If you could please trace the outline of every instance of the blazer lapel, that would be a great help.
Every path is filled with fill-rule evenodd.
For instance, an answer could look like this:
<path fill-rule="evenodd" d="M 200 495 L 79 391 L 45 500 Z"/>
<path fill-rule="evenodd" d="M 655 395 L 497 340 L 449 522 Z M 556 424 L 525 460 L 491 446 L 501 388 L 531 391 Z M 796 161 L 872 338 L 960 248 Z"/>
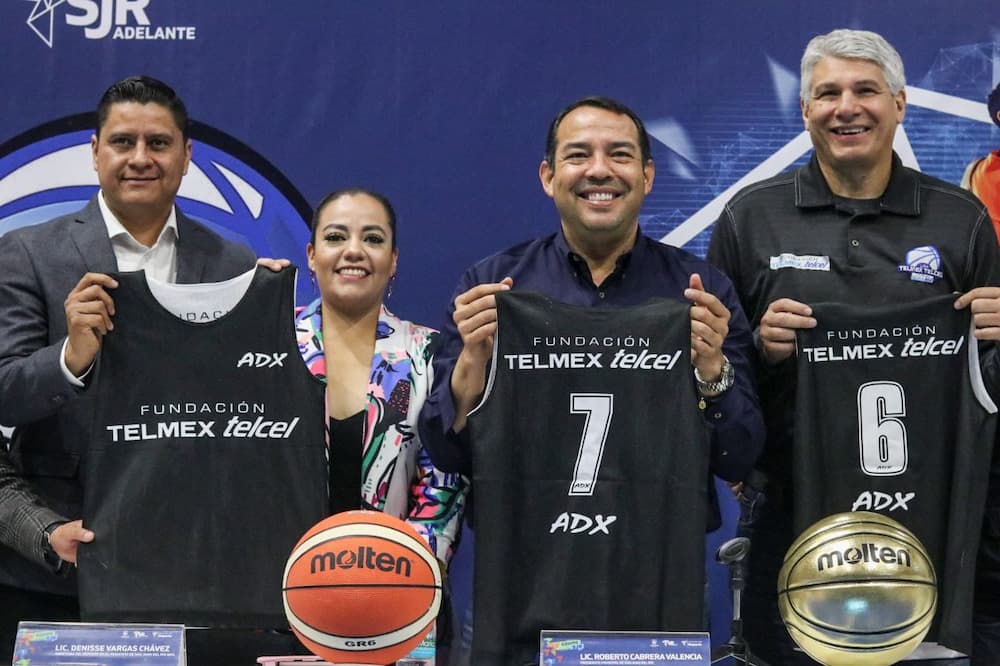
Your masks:
<path fill-rule="evenodd" d="M 175 206 L 178 232 L 177 243 L 177 283 L 196 283 L 204 281 L 203 277 L 208 259 L 204 250 L 204 243 L 199 242 L 199 238 L 204 232 L 202 228 L 184 215 Z"/>
<path fill-rule="evenodd" d="M 117 263 L 108 234 L 107 227 L 102 216 L 96 195 L 88 203 L 86 207 L 76 216 L 76 224 L 72 226 L 72 237 L 81 256 L 83 264 L 88 272 L 110 273 L 118 270 Z"/>

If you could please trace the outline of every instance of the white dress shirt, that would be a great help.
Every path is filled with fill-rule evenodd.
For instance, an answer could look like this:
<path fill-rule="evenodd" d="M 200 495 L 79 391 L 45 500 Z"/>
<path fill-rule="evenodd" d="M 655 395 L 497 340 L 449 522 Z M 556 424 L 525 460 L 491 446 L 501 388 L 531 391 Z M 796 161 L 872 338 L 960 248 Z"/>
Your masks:
<path fill-rule="evenodd" d="M 148 247 L 136 240 L 117 218 L 108 206 L 103 196 L 103 192 L 99 192 L 97 197 L 99 207 L 106 226 L 119 271 L 127 271 L 144 270 L 147 275 L 161 282 L 176 283 L 177 263 L 177 240 L 179 236 L 176 218 L 176 209 L 172 206 L 165 225 L 154 244 Z M 89 373 L 92 366 L 78 379 L 67 368 L 65 357 L 68 336 L 63 345 L 60 361 L 63 374 L 74 386 L 83 387 L 82 379 Z"/>

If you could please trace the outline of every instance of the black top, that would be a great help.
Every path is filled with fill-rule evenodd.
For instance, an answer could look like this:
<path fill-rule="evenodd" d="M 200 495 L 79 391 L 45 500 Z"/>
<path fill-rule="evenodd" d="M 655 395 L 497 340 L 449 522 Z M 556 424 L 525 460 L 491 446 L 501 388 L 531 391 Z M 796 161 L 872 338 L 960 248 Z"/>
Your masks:
<path fill-rule="evenodd" d="M 362 469 L 362 447 L 366 412 L 363 410 L 344 419 L 329 418 L 329 490 L 331 514 L 362 508 L 360 489 Z"/>
<path fill-rule="evenodd" d="M 280 592 L 284 563 L 301 534 L 327 514 L 327 478 L 324 441 L 323 384 L 309 373 L 298 352 L 293 325 L 294 268 L 276 274 L 258 267 L 248 290 L 230 311 L 214 321 L 199 324 L 180 319 L 156 301 L 142 272 L 117 274 L 115 331 L 104 338 L 94 384 L 93 438 L 84 463 L 84 523 L 98 534 L 94 543 L 81 545 L 79 556 L 80 601 L 84 620 L 171 622 L 231 627 L 286 627 Z M 185 305 L 204 310 L 203 297 L 192 295 Z"/>
<path fill-rule="evenodd" d="M 977 198 L 951 184 L 907 168 L 894 156 L 890 181 L 877 206 L 870 200 L 853 201 L 833 195 L 814 156 L 806 166 L 744 188 L 728 203 L 715 226 L 707 257 L 731 278 L 752 328 L 756 330 L 770 303 L 784 297 L 806 303 L 833 302 L 865 306 L 919 301 L 933 296 L 967 291 L 977 286 L 1000 284 L 1000 253 L 989 216 Z M 758 464 L 771 480 L 769 501 L 791 510 L 791 498 L 783 491 L 790 481 L 788 461 L 795 401 L 794 358 L 776 366 L 758 367 L 758 389 L 767 427 L 767 444 Z M 909 252 L 932 247 L 937 256 L 935 273 L 922 280 L 911 270 Z M 994 394 L 1000 395 L 1000 366 L 994 353 L 984 355 L 985 380 Z"/>
<path fill-rule="evenodd" d="M 558 302 L 572 305 L 627 308 L 658 298 L 682 300 L 692 273 L 700 274 L 706 290 L 717 297 L 730 311 L 729 331 L 722 348 L 735 370 L 735 385 L 717 398 L 709 400 L 703 416 L 712 425 L 710 465 L 713 473 L 727 480 L 741 480 L 756 459 L 764 438 L 763 425 L 753 385 L 750 366 L 753 351 L 751 331 L 729 279 L 702 259 L 682 249 L 666 245 L 639 232 L 632 250 L 618 258 L 614 272 L 598 288 L 592 283 L 585 261 L 570 249 L 562 232 L 519 244 L 476 263 L 462 275 L 451 299 L 476 285 L 498 282 L 508 275 L 514 279 L 514 289 L 542 293 Z M 422 409 L 419 420 L 421 440 L 439 469 L 467 473 L 471 468 L 469 450 L 463 438 L 450 432 L 455 418 L 450 385 L 452 371 L 463 346 L 461 336 L 449 313 L 445 320 L 434 356 L 434 380 L 432 392 Z"/>
<path fill-rule="evenodd" d="M 786 297 L 811 305 L 824 302 L 866 307 L 910 303 L 1000 283 L 1000 251 L 985 207 L 969 193 L 943 181 L 908 168 L 894 154 L 889 184 L 878 200 L 851 200 L 833 195 L 814 156 L 806 166 L 748 186 L 731 199 L 716 222 L 707 258 L 730 276 L 752 327 L 756 329 L 771 302 Z M 768 477 L 766 511 L 789 516 L 794 510 L 795 485 L 801 482 L 790 463 L 796 451 L 792 428 L 796 411 L 795 357 L 771 367 L 758 362 L 757 374 L 759 393 L 767 427 L 767 442 L 758 464 Z M 984 379 L 992 395 L 1000 395 L 1000 366 L 994 345 L 985 345 L 982 360 Z M 757 540 L 751 568 L 763 558 L 781 558 L 794 535 L 771 536 L 774 552 L 763 552 Z M 940 634 L 941 642 L 966 652 L 970 637 L 968 625 Z M 966 548 L 974 549 L 978 535 L 967 534 Z M 972 600 L 962 598 L 957 604 L 966 609 Z M 826 411 L 825 418 L 837 418 L 835 410 Z M 975 463 L 984 467 L 990 465 L 987 457 Z"/>
<path fill-rule="evenodd" d="M 956 637 L 971 625 L 971 600 L 974 579 L 970 553 L 982 521 L 995 422 L 996 405 L 985 391 L 978 365 L 978 347 L 971 335 L 969 309 L 955 311 L 951 294 L 918 302 L 881 306 L 813 305 L 818 327 L 798 330 L 798 375 L 795 422 L 796 447 L 790 462 L 795 474 L 795 532 L 799 532 L 817 520 L 830 514 L 856 510 L 875 511 L 898 521 L 913 532 L 926 548 L 938 578 L 937 616 L 926 640 L 941 642 L 968 653 L 968 646 Z"/>
<path fill-rule="evenodd" d="M 498 325 L 494 363 L 482 404 L 470 414 L 468 427 L 472 442 L 477 515 L 474 594 L 475 625 L 472 662 L 478 666 L 517 666 L 537 662 L 540 629 L 647 630 L 701 630 L 704 595 L 704 534 L 710 433 L 698 409 L 690 358 L 689 303 L 660 299 L 626 309 L 566 306 L 532 292 L 513 291 L 497 294 Z"/>

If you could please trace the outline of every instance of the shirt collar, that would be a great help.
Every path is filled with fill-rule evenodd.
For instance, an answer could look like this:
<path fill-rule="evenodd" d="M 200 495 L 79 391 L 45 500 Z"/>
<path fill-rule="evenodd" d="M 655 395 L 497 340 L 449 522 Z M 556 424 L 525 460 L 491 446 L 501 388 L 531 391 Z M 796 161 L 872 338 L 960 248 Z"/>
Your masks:
<path fill-rule="evenodd" d="M 631 250 L 620 255 L 616 261 L 616 268 L 613 274 L 623 273 L 636 260 L 632 257 L 640 257 L 647 250 L 641 241 L 643 237 L 641 230 L 637 228 L 635 241 Z M 554 244 L 559 254 L 567 260 L 571 267 L 575 270 L 578 264 L 581 263 L 586 267 L 586 260 L 570 248 L 561 229 L 555 236 Z"/>
<path fill-rule="evenodd" d="M 920 186 L 917 174 L 903 166 L 897 154 L 893 151 L 890 180 L 880 199 L 880 208 L 885 211 L 908 216 L 916 216 L 920 214 L 919 195 Z M 795 175 L 796 197 L 796 206 L 802 208 L 831 207 L 835 204 L 834 196 L 827 183 L 818 163 L 818 159 L 814 153 L 806 167 L 798 170 Z"/>
<path fill-rule="evenodd" d="M 627 267 L 633 255 L 641 255 L 644 249 L 642 243 L 638 241 L 642 238 L 642 229 L 635 229 L 635 242 L 632 246 L 632 249 L 619 256 L 616 262 L 619 271 Z M 555 238 L 555 245 L 560 255 L 572 261 L 575 257 L 577 260 L 587 262 L 584 258 L 572 250 L 566 241 L 566 237 L 560 229 Z"/>
<path fill-rule="evenodd" d="M 113 239 L 125 237 L 137 242 L 131 234 L 121 223 L 108 206 L 103 195 L 103 191 L 99 191 L 97 199 L 99 207 L 107 229 L 109 238 Z M 176 219 L 176 208 L 172 205 L 166 222 L 157 239 L 156 243 L 160 242 L 168 232 L 168 228 L 175 239 L 179 239 L 179 232 Z"/>

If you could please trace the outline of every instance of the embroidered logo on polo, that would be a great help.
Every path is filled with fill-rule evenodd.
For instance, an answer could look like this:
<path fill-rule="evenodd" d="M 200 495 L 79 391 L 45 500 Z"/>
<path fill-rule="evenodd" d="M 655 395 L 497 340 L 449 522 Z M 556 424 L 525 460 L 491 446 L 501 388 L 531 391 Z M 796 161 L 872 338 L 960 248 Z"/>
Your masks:
<path fill-rule="evenodd" d="M 769 265 L 771 270 L 778 270 L 788 268 L 800 270 L 821 271 L 830 271 L 830 260 L 828 256 L 818 255 L 798 255 L 790 253 L 783 253 L 779 255 L 770 257 Z"/>
<path fill-rule="evenodd" d="M 941 267 L 941 259 L 940 254 L 936 247 L 928 245 L 913 248 L 907 252 L 904 259 L 905 263 L 898 266 L 898 271 L 902 273 L 908 273 L 913 281 L 931 284 L 936 280 L 944 277 Z"/>

